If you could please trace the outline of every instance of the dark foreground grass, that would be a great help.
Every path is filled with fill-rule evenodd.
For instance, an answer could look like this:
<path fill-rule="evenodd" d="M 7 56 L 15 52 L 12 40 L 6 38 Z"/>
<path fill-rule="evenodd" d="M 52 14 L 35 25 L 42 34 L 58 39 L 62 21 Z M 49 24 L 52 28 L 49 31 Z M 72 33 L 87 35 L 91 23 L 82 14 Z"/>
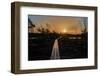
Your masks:
<path fill-rule="evenodd" d="M 52 52 L 52 48 L 55 40 L 56 38 L 61 37 L 58 41 L 59 45 L 60 60 L 61 59 L 72 59 L 83 58 L 87 58 L 88 56 L 88 50 L 87 50 L 88 48 L 87 41 L 88 43 L 87 38 L 87 34 L 84 34 L 80 36 L 83 38 L 79 39 L 68 39 L 68 37 L 72 37 L 72 35 L 66 35 L 50 34 L 40 34 L 32 33 L 30 34 L 29 32 L 28 45 L 28 59 L 29 61 L 34 60 L 49 60 Z M 75 36 L 73 37 L 75 37 L 79 36 L 77 35 Z"/>

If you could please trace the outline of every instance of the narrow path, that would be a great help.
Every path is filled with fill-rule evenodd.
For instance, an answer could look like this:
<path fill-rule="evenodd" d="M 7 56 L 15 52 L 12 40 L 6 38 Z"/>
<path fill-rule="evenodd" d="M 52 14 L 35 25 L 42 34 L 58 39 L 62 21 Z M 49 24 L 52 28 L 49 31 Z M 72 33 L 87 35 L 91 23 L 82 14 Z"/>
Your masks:
<path fill-rule="evenodd" d="M 60 38 L 55 39 L 54 44 L 52 49 L 51 58 L 52 59 L 60 59 L 59 49 L 58 40 L 62 37 L 58 37 Z"/>

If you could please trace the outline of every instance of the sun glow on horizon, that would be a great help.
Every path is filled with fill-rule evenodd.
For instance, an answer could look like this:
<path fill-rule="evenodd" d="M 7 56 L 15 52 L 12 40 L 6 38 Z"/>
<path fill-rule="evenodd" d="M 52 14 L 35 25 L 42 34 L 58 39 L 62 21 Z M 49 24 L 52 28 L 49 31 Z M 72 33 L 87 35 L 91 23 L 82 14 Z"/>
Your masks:
<path fill-rule="evenodd" d="M 65 29 L 63 29 L 63 33 L 66 33 L 68 31 Z"/>
<path fill-rule="evenodd" d="M 88 18 L 86 17 L 77 17 L 63 16 L 50 16 L 46 15 L 48 16 L 40 15 L 29 15 L 28 18 L 29 18 L 28 21 L 28 26 L 33 26 L 30 28 L 28 28 L 29 32 L 36 33 L 43 33 L 44 32 L 49 33 L 53 33 L 57 32 L 55 33 L 70 34 L 81 34 L 84 29 L 84 28 L 89 29 L 87 28 L 88 24 L 87 21 L 88 23 Z M 30 22 L 29 20 L 30 18 Z M 32 24 L 34 25 L 31 25 Z"/>

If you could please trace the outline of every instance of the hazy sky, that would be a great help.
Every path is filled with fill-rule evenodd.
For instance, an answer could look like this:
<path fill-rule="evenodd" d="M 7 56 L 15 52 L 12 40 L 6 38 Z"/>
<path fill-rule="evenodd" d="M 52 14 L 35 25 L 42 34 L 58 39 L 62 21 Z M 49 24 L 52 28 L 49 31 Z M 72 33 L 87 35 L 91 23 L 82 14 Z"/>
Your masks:
<path fill-rule="evenodd" d="M 37 15 L 29 15 L 28 18 L 33 22 L 31 23 L 35 24 L 35 31 L 37 32 L 37 30 L 36 29 L 40 27 L 40 26 L 45 27 L 43 28 L 49 28 L 49 29 L 52 33 L 53 30 L 60 33 L 65 33 L 63 32 L 75 34 L 81 33 L 82 30 L 84 30 L 84 26 L 86 26 L 87 29 L 88 22 L 87 24 L 88 20 L 87 22 L 88 18 L 86 17 L 75 17 L 61 16 L 51 16 Z M 47 27 L 46 24 L 49 24 L 49 26 Z"/>

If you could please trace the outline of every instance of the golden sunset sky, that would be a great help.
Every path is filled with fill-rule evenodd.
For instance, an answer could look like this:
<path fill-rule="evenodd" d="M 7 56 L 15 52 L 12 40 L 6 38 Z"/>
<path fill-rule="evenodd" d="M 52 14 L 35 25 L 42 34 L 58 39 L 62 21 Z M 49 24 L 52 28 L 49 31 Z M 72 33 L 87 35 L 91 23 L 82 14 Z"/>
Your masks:
<path fill-rule="evenodd" d="M 84 30 L 85 26 L 87 28 L 88 23 L 87 22 L 88 18 L 86 17 L 76 17 L 62 16 L 52 16 L 38 15 L 29 15 L 28 17 L 32 22 L 34 25 L 35 23 L 34 32 L 38 32 L 37 29 L 38 27 L 39 29 L 42 25 L 43 28 L 49 28 L 49 30 L 52 31 L 50 32 L 55 31 L 59 33 L 64 33 L 75 34 L 79 34 L 83 31 L 81 30 Z M 47 26 L 46 24 L 48 24 L 48 27 Z M 30 26 L 29 24 L 28 26 Z"/>

